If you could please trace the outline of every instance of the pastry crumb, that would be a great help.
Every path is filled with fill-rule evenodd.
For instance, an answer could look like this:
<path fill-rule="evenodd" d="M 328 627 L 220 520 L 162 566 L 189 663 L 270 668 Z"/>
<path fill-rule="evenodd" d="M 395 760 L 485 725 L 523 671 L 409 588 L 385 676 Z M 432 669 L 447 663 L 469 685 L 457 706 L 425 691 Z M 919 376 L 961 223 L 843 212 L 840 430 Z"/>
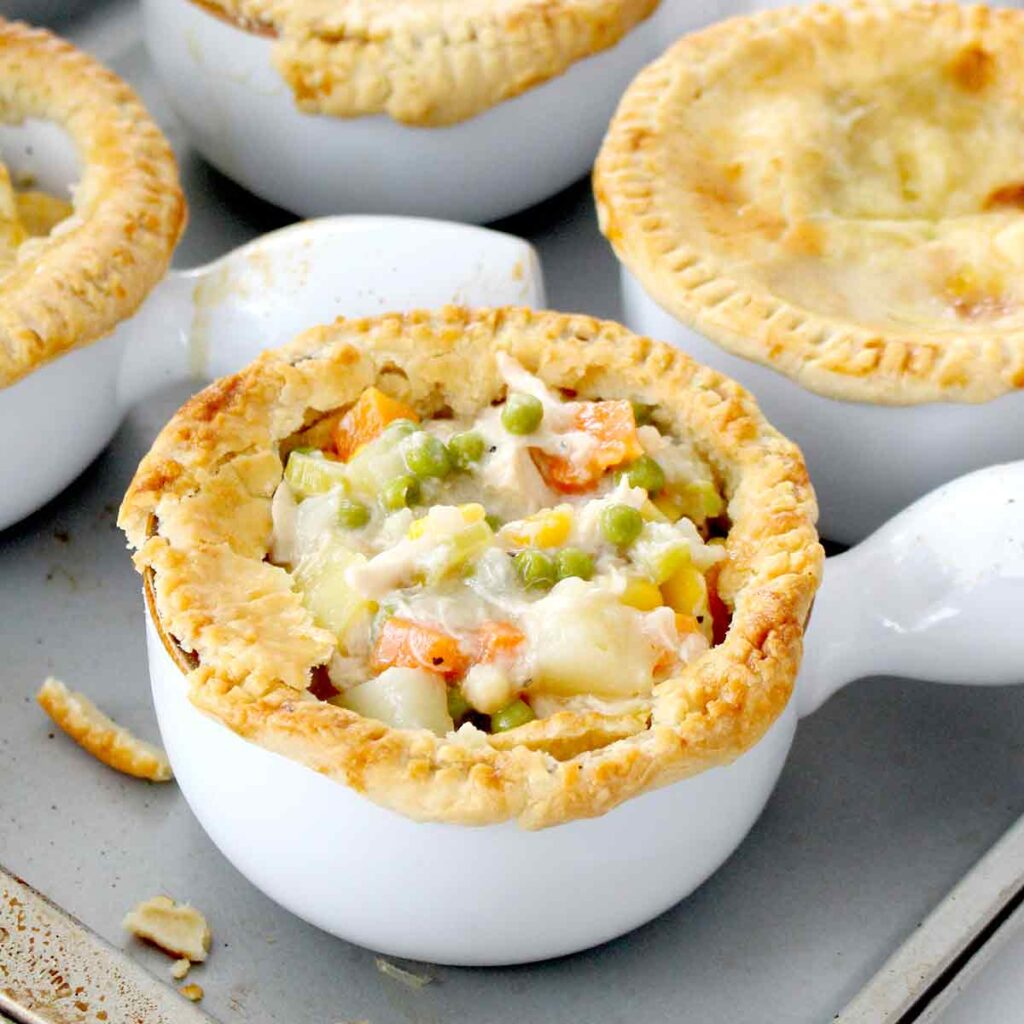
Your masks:
<path fill-rule="evenodd" d="M 191 962 L 187 957 L 183 957 L 175 961 L 171 967 L 170 972 L 172 976 L 175 980 L 183 980 L 187 975 L 191 966 Z"/>
<path fill-rule="evenodd" d="M 167 756 L 160 748 L 138 738 L 108 717 L 82 693 L 71 691 L 59 680 L 49 676 L 42 685 L 37 695 L 37 702 L 56 724 L 80 746 L 104 764 L 122 773 L 156 782 L 169 781 L 173 776 Z"/>
<path fill-rule="evenodd" d="M 204 996 L 204 991 L 202 987 L 194 982 L 180 987 L 179 991 L 185 998 L 193 1002 L 199 1002 Z"/>
<path fill-rule="evenodd" d="M 206 961 L 211 939 L 210 930 L 204 917 L 196 908 L 186 904 L 178 904 L 168 896 L 158 896 L 140 903 L 126 915 L 123 921 L 123 927 L 137 937 L 149 941 L 171 955 L 195 963 Z"/>
<path fill-rule="evenodd" d="M 379 972 L 412 988 L 419 989 L 429 984 L 433 981 L 432 977 L 411 972 L 381 957 L 377 957 L 374 961 Z"/>

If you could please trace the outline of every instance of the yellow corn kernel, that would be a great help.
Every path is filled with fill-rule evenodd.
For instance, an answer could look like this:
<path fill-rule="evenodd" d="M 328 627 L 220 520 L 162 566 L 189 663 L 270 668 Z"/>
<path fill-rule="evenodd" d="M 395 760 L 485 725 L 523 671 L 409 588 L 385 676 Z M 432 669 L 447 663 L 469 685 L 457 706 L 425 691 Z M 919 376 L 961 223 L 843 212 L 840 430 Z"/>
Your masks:
<path fill-rule="evenodd" d="M 661 586 L 661 593 L 665 602 L 677 612 L 686 615 L 693 615 L 702 612 L 707 603 L 707 586 L 703 575 L 691 565 L 686 565 L 681 568 Z"/>
<path fill-rule="evenodd" d="M 551 509 L 543 510 L 522 520 L 509 523 L 502 528 L 499 535 L 502 540 L 516 547 L 532 547 L 549 548 L 562 546 L 568 540 L 572 527 L 573 519 L 571 506 L 562 505 Z"/>
<path fill-rule="evenodd" d="M 478 503 L 469 503 L 458 507 L 463 521 L 467 526 L 479 522 L 485 518 L 486 512 L 483 506 Z M 406 534 L 408 539 L 415 540 L 421 538 L 427 530 L 430 513 L 414 521 L 409 527 Z"/>
<path fill-rule="evenodd" d="M 628 580 L 624 591 L 620 597 L 621 603 L 641 611 L 650 611 L 661 606 L 663 602 L 662 594 L 657 585 L 646 579 L 634 577 Z"/>

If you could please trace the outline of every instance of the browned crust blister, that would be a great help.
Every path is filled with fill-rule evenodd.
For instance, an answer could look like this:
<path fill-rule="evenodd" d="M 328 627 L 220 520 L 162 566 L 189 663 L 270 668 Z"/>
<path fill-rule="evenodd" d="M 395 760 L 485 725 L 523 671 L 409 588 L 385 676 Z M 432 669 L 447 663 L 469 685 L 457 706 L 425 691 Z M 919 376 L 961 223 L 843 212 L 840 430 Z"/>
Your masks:
<path fill-rule="evenodd" d="M 983 402 L 1024 386 L 1024 329 L 974 324 L 961 330 L 865 326 L 817 313 L 775 295 L 767 285 L 750 282 L 705 241 L 726 233 L 725 223 L 715 224 L 713 206 L 679 167 L 700 151 L 702 140 L 686 125 L 686 110 L 754 55 L 763 58 L 768 46 L 781 67 L 789 54 L 794 61 L 828 60 L 828 48 L 841 47 L 850 62 L 862 54 L 866 74 L 879 50 L 889 62 L 903 60 L 913 68 L 932 47 L 951 75 L 980 102 L 989 92 L 1019 96 L 1019 55 L 1024 44 L 1024 12 L 915 0 L 903 4 L 872 0 L 853 0 L 838 6 L 820 4 L 769 11 L 724 22 L 683 39 L 637 77 L 622 100 L 595 167 L 594 182 L 601 227 L 623 263 L 658 303 L 687 325 L 733 353 L 778 370 L 810 390 L 828 397 L 879 404 L 910 404 L 936 401 Z"/>
<path fill-rule="evenodd" d="M 803 628 L 823 564 L 815 529 L 816 503 L 799 450 L 770 427 L 744 389 L 671 348 L 596 319 L 512 308 L 485 311 L 447 310 L 351 320 L 317 328 L 195 396 L 169 423 L 141 464 L 121 508 L 119 521 L 136 550 L 136 567 L 149 574 L 158 621 L 198 662 L 187 678 L 192 703 L 248 739 L 284 754 L 412 818 L 479 825 L 514 818 L 530 829 L 600 814 L 645 790 L 732 760 L 758 740 L 789 700 L 799 661 Z M 313 667 L 325 660 L 333 639 L 316 626 L 296 590 L 284 586 L 285 573 L 262 559 L 270 540 L 268 507 L 281 470 L 279 446 L 298 431 L 351 402 L 372 382 L 427 416 L 446 410 L 468 418 L 505 393 L 493 354 L 504 349 L 552 387 L 571 388 L 585 398 L 630 397 L 657 404 L 662 428 L 690 437 L 722 481 L 732 522 L 721 592 L 736 608 L 728 638 L 674 678 L 658 685 L 646 719 L 613 715 L 602 729 L 598 715 L 561 713 L 549 720 L 504 735 L 497 741 L 468 746 L 421 731 L 395 730 L 314 698 L 304 689 Z M 189 509 L 201 509 L 204 532 L 188 531 Z M 165 534 L 163 523 L 172 522 L 182 547 Z M 232 522 L 248 524 L 239 540 L 232 536 Z"/>
<path fill-rule="evenodd" d="M 0 19 L 0 120 L 14 122 L 33 117 L 63 126 L 75 144 L 82 172 L 74 194 L 74 215 L 49 237 L 32 243 L 31 255 L 0 279 L 0 389 L 13 384 L 36 367 L 73 348 L 98 340 L 134 311 L 165 272 L 185 221 L 185 206 L 170 145 L 149 118 L 132 89 L 91 58 L 47 32 Z"/>
<path fill-rule="evenodd" d="M 578 61 L 612 46 L 657 8 L 661 0 L 471 0 L 420 2 L 404 0 L 200 0 L 199 5 L 230 18 L 242 27 L 275 34 L 274 61 L 304 111 L 343 117 L 384 114 L 409 125 L 439 126 L 464 121 L 561 74 Z"/>

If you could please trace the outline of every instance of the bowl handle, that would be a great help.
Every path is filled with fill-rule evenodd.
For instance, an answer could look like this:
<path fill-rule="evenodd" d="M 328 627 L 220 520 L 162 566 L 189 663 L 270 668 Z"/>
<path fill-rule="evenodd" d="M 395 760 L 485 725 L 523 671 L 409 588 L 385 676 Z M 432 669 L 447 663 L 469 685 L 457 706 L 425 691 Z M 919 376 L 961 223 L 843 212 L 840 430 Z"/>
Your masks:
<path fill-rule="evenodd" d="M 848 682 L 871 675 L 889 675 L 951 683 L 998 685 L 1024 681 L 1024 518 L 1024 461 L 977 470 L 943 486 L 920 499 L 856 547 L 827 560 L 823 583 L 813 608 L 797 692 L 797 709 L 801 716 L 811 713 Z"/>
<path fill-rule="evenodd" d="M 122 415 L 138 402 L 171 383 L 181 383 L 195 376 L 191 365 L 190 340 L 193 310 L 192 295 L 194 286 L 185 273 L 172 270 L 155 288 L 132 318 L 120 325 L 115 333 L 123 337 L 124 348 L 117 388 L 117 398 Z"/>
<path fill-rule="evenodd" d="M 126 408 L 171 381 L 208 381 L 240 370 L 266 350 L 287 342 L 304 329 L 332 321 L 339 316 L 356 317 L 457 304 L 476 307 L 518 305 L 541 307 L 544 303 L 543 276 L 537 254 L 527 242 L 512 235 L 461 224 L 406 217 L 345 216 L 302 222 L 261 237 L 200 269 L 169 274 L 134 317 L 119 329 L 126 334 L 127 348 L 121 375 L 121 399 Z"/>

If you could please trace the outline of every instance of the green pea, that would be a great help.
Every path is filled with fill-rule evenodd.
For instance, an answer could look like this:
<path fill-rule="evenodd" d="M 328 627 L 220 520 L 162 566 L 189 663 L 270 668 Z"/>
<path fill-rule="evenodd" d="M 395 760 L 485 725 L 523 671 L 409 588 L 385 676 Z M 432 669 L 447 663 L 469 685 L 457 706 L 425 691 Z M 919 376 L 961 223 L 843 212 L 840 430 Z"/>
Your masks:
<path fill-rule="evenodd" d="M 491 729 L 492 733 L 502 732 L 510 730 L 526 724 L 536 718 L 535 712 L 521 699 L 517 699 L 491 716 Z"/>
<path fill-rule="evenodd" d="M 421 478 L 443 478 L 452 471 L 452 459 L 444 443 L 436 437 L 428 433 L 419 433 L 403 446 L 406 465 L 412 473 Z"/>
<path fill-rule="evenodd" d="M 379 498 L 382 507 L 388 511 L 397 511 L 415 504 L 420 498 L 420 489 L 417 480 L 412 475 L 401 475 L 394 478 L 386 484 L 380 493 Z"/>
<path fill-rule="evenodd" d="M 391 421 L 385 429 L 385 433 L 395 439 L 403 438 L 416 432 L 420 429 L 418 424 L 408 419 L 401 418 Z"/>
<path fill-rule="evenodd" d="M 530 549 L 519 552 L 514 559 L 514 566 L 522 584 L 529 589 L 548 589 L 556 582 L 557 572 L 554 560 L 548 555 L 541 551 L 534 549 Z"/>
<path fill-rule="evenodd" d="M 584 580 L 588 580 L 592 577 L 594 569 L 593 560 L 589 554 L 577 548 L 567 547 L 559 551 L 556 557 L 556 572 L 559 580 L 573 577 L 577 577 Z"/>
<path fill-rule="evenodd" d="M 370 512 L 367 506 L 357 501 L 344 499 L 339 502 L 338 511 L 338 522 L 343 529 L 355 530 L 366 526 L 370 519 Z"/>
<path fill-rule="evenodd" d="M 485 517 L 485 521 L 493 532 L 497 532 L 504 525 L 502 519 L 496 515 L 488 512 Z"/>
<path fill-rule="evenodd" d="M 502 424 L 509 433 L 521 436 L 533 433 L 541 424 L 543 417 L 543 406 L 537 398 L 523 393 L 513 393 L 508 396 L 501 414 Z"/>
<path fill-rule="evenodd" d="M 639 426 L 643 425 L 647 425 L 651 423 L 655 406 L 635 400 L 631 400 L 635 423 Z"/>
<path fill-rule="evenodd" d="M 650 494 L 656 494 L 664 488 L 666 480 L 664 471 L 658 462 L 648 455 L 643 455 L 628 467 L 627 476 L 630 486 L 643 488 Z"/>
<path fill-rule="evenodd" d="M 621 547 L 626 547 L 636 540 L 643 527 L 643 519 L 639 512 L 630 506 L 619 504 L 612 504 L 603 509 L 600 515 L 600 526 L 603 536 L 611 543 Z"/>
<path fill-rule="evenodd" d="M 465 470 L 482 458 L 486 447 L 483 437 L 474 430 L 453 435 L 448 441 L 448 451 L 454 464 L 457 468 Z"/>
<path fill-rule="evenodd" d="M 448 689 L 447 694 L 447 706 L 449 715 L 456 724 L 472 709 L 461 688 L 457 686 L 453 686 Z"/>

